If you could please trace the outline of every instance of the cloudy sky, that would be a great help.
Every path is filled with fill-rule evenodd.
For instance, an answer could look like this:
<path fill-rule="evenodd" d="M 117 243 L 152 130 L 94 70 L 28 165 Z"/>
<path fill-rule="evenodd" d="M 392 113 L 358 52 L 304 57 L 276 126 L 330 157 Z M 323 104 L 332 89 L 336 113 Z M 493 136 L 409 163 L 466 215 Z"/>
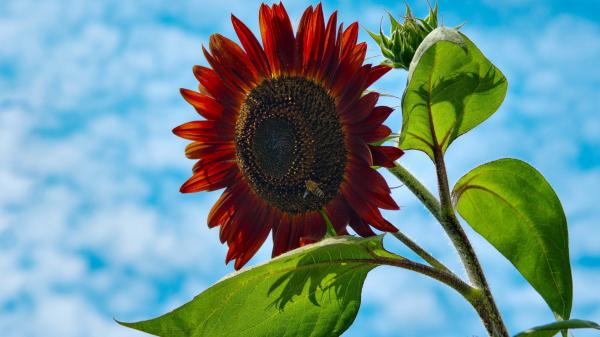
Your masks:
<path fill-rule="evenodd" d="M 131 320 L 148 319 L 183 304 L 233 269 L 224 265 L 226 248 L 218 243 L 217 231 L 206 228 L 206 214 L 219 193 L 180 195 L 177 190 L 189 173 L 192 163 L 183 157 L 185 142 L 173 136 L 170 129 L 196 116 L 179 95 L 179 87 L 194 88 L 193 64 L 205 64 L 200 48 L 215 31 L 235 38 L 228 17 L 232 11 L 257 32 L 258 1 L 147 1 L 5 0 L 0 2 L 0 335 L 6 337 L 135 337 L 143 334 L 117 326 L 112 319 Z M 597 201 L 600 188 L 600 1 L 471 0 L 440 3 L 444 24 L 451 26 L 465 23 L 463 30 L 508 77 L 509 91 L 503 106 L 491 119 L 453 144 L 447 158 L 452 183 L 473 166 L 501 157 L 518 157 L 536 166 L 556 189 L 568 216 L 575 299 L 573 316 L 600 321 L 600 208 Z M 371 273 L 365 285 L 362 308 L 354 325 L 344 336 L 434 336 L 485 336 L 485 332 L 472 309 L 458 295 L 431 280 L 396 269 L 380 267 Z M 508 326 L 512 333 L 553 319 L 549 310 L 513 267 L 473 232 L 469 230 Z M 440 229 L 410 193 L 400 187 L 394 194 L 403 209 L 388 215 L 394 223 L 450 265 L 460 270 L 456 257 Z M 386 9 L 398 14 L 403 12 L 401 1 L 325 1 L 326 13 L 338 9 L 344 22 L 359 21 L 365 28 L 376 29 Z M 401 161 L 433 189 L 435 171 L 423 153 L 408 153 Z M 387 93 L 401 96 L 406 74 L 397 70 L 374 86 Z M 286 5 L 295 23 L 309 2 L 289 0 Z M 250 263 L 267 260 L 271 248 L 268 243 Z M 409 1 L 418 15 L 426 13 L 425 1 Z M 378 49 L 370 42 L 369 56 L 379 63 Z M 400 129 L 399 111 L 387 125 Z M 401 253 L 405 251 L 391 239 L 387 245 Z M 398 105 L 398 99 L 388 98 L 387 104 Z M 597 335 L 578 331 L 577 337 Z M 363 30 L 362 39 L 369 42 Z"/>

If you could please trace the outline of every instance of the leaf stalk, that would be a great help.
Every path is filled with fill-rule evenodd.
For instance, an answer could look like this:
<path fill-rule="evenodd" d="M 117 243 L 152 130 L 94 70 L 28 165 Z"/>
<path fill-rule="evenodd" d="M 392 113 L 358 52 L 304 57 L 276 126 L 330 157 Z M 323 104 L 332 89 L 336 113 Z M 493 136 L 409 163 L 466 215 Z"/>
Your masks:
<path fill-rule="evenodd" d="M 508 337 L 509 335 L 492 295 L 481 266 L 467 236 L 456 217 L 452 204 L 445 165 L 442 152 L 440 147 L 434 147 L 434 155 L 441 203 L 437 200 L 427 188 L 422 184 L 407 170 L 398 163 L 388 170 L 408 187 L 411 192 L 421 201 L 442 226 L 455 247 L 466 270 L 469 280 L 477 291 L 475 296 L 468 299 L 477 312 L 484 324 L 489 335 L 493 337 Z"/>

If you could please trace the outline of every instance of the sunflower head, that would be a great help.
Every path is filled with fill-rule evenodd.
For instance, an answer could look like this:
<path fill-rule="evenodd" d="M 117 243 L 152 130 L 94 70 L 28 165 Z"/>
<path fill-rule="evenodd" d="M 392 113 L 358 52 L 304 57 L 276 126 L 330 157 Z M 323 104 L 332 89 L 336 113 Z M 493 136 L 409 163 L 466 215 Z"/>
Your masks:
<path fill-rule="evenodd" d="M 208 49 L 202 49 L 210 67 L 194 66 L 194 73 L 199 82 L 199 91 L 182 89 L 182 95 L 203 118 L 174 128 L 174 133 L 193 142 L 186 147 L 186 157 L 197 160 L 192 170 L 192 177 L 180 187 L 184 193 L 225 189 L 208 216 L 208 227 L 220 227 L 220 239 L 230 247 L 225 261 L 235 260 L 235 269 L 240 268 L 252 257 L 272 231 L 273 235 L 273 257 L 304 244 L 320 240 L 326 233 L 325 213 L 338 235 L 347 234 L 348 226 L 362 236 L 374 235 L 373 228 L 385 231 L 396 231 L 395 227 L 383 218 L 379 209 L 398 209 L 386 181 L 372 166 L 394 166 L 393 161 L 402 155 L 401 149 L 379 145 L 391 132 L 383 123 L 393 110 L 387 106 L 376 106 L 379 96 L 376 92 L 364 93 L 367 88 L 389 70 L 389 66 L 364 64 L 366 44 L 357 42 L 358 26 L 355 22 L 346 28 L 338 24 L 335 11 L 326 21 L 320 4 L 306 9 L 295 32 L 282 3 L 269 6 L 262 4 L 259 14 L 261 43 L 241 21 L 232 15 L 232 22 L 241 46 L 218 33 L 210 37 Z"/>
<path fill-rule="evenodd" d="M 391 26 L 390 36 L 385 35 L 381 27 L 379 34 L 367 31 L 380 47 L 383 55 L 386 59 L 386 63 L 395 68 L 408 69 L 412 60 L 416 50 L 426 36 L 438 26 L 438 20 L 437 16 L 438 10 L 437 2 L 434 7 L 429 7 L 429 14 L 425 19 L 415 18 L 410 8 L 406 3 L 406 13 L 404 17 L 404 22 L 402 23 L 395 19 L 391 13 L 388 13 Z"/>

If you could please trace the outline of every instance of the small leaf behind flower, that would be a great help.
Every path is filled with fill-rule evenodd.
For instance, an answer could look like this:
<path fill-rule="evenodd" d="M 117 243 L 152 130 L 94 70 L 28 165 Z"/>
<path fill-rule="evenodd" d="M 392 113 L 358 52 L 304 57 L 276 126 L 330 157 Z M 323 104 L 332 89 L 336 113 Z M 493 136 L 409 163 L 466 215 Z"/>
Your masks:
<path fill-rule="evenodd" d="M 399 147 L 404 150 L 411 149 L 421 150 L 426 153 L 433 159 L 433 149 L 440 147 L 442 154 L 455 139 L 481 123 L 493 114 L 499 107 L 504 99 L 507 88 L 507 82 L 504 76 L 481 52 L 468 38 L 455 29 L 440 27 L 428 34 L 416 51 L 408 72 L 408 84 L 402 100 L 403 122 Z"/>
<path fill-rule="evenodd" d="M 457 210 L 473 229 L 481 235 L 509 260 L 545 300 L 558 319 L 569 319 L 572 303 L 572 282 L 569 255 L 567 225 L 565 215 L 560 202 L 553 189 L 538 171 L 525 162 L 514 159 L 501 159 L 480 166 L 472 170 L 460 179 L 454 187 L 453 196 Z"/>
<path fill-rule="evenodd" d="M 383 251 L 382 236 L 365 239 L 346 237 L 331 238 L 290 252 L 261 265 L 249 268 L 233 274 L 214 285 L 186 304 L 158 318 L 134 323 L 119 323 L 125 326 L 163 337 L 232 337 L 282 336 L 291 337 L 321 337 L 340 336 L 353 322 L 360 306 L 362 286 L 368 272 L 377 266 L 371 253 Z"/>
<path fill-rule="evenodd" d="M 550 337 L 555 335 L 562 330 L 571 329 L 593 329 L 600 330 L 600 326 L 595 322 L 577 319 L 570 319 L 570 320 L 554 322 L 552 323 L 532 328 L 515 335 L 515 337 Z"/>

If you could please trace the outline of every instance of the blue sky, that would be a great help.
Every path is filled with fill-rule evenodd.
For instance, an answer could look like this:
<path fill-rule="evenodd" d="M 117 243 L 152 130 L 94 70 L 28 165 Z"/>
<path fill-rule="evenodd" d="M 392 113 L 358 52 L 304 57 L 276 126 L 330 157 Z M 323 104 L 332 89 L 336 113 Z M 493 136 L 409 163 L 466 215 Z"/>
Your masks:
<path fill-rule="evenodd" d="M 218 243 L 217 232 L 206 227 L 206 214 L 219 193 L 180 195 L 177 188 L 186 178 L 193 163 L 183 157 L 185 142 L 171 135 L 171 128 L 195 117 L 193 110 L 179 96 L 178 88 L 195 86 L 191 65 L 205 63 L 200 48 L 215 31 L 234 38 L 228 15 L 233 12 L 257 32 L 258 1 L 144 1 L 10 0 L 0 2 L 0 247 L 0 335 L 4 337 L 143 336 L 116 325 L 111 319 L 134 320 L 152 317 L 180 306 L 233 269 L 224 265 L 226 248 Z M 510 88 L 505 103 L 491 119 L 453 144 L 447 158 L 452 183 L 474 166 L 501 157 L 516 157 L 532 163 L 545 175 L 561 197 L 568 217 L 575 295 L 573 316 L 600 321 L 600 249 L 598 193 L 600 186 L 600 26 L 598 1 L 442 1 L 440 10 L 446 25 L 466 24 L 463 30 L 507 76 Z M 353 327 L 343 336 L 469 336 L 486 335 L 473 310 L 455 293 L 428 279 L 400 270 L 381 267 L 371 273 L 364 287 L 363 306 Z M 552 319 L 551 313 L 515 269 L 478 236 L 469 230 L 509 327 L 514 332 Z M 394 223 L 450 265 L 460 270 L 456 257 L 443 233 L 409 192 L 400 188 L 394 194 L 403 210 L 388 214 Z M 338 8 L 344 22 L 359 20 L 363 26 L 375 30 L 386 10 L 402 13 L 402 1 L 325 1 L 326 13 Z M 401 161 L 430 187 L 434 189 L 434 170 L 422 153 L 408 153 Z M 385 92 L 401 96 L 406 74 L 398 70 L 374 85 Z M 288 0 L 287 7 L 295 23 L 309 2 Z M 271 248 L 268 243 L 250 263 L 267 260 Z M 369 54 L 378 63 L 378 50 L 362 30 L 362 39 L 370 43 Z M 409 1 L 418 14 L 425 14 L 425 1 Z M 400 113 L 396 112 L 388 124 L 399 131 Z M 403 249 L 391 240 L 386 244 L 403 253 Z M 593 336 L 598 334 L 577 331 L 577 337 Z M 398 105 L 399 101 L 388 97 L 387 104 Z"/>

